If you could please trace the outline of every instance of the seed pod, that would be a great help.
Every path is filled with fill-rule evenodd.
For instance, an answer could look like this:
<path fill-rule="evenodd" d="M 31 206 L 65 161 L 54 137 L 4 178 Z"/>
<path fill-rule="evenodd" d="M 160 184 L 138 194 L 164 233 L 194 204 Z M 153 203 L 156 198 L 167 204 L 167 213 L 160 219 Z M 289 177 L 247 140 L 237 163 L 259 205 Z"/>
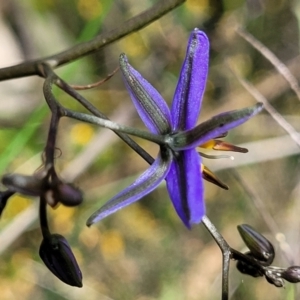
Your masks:
<path fill-rule="evenodd" d="M 291 266 L 281 273 L 282 278 L 283 278 L 289 282 L 293 283 L 297 283 L 300 282 L 300 266 Z"/>
<path fill-rule="evenodd" d="M 43 190 L 44 186 L 44 182 L 42 177 L 36 176 L 30 176 L 19 174 L 7 174 L 2 177 L 2 182 L 8 189 L 16 192 L 22 194 L 32 196 L 39 196 Z"/>
<path fill-rule="evenodd" d="M 51 272 L 62 281 L 67 284 L 73 286 L 82 287 L 82 274 L 79 267 L 74 255 L 66 239 L 62 236 L 58 234 L 52 234 L 49 236 L 44 238 L 41 244 L 39 252 L 40 257 Z"/>
<path fill-rule="evenodd" d="M 66 206 L 77 206 L 82 203 L 83 199 L 83 196 L 81 191 L 72 185 L 67 183 L 60 182 L 52 188 L 53 193 L 52 196 L 55 200 L 56 201 Z"/>
<path fill-rule="evenodd" d="M 237 227 L 240 234 L 243 240 L 249 249 L 252 254 L 254 258 L 265 263 L 265 265 L 269 265 L 273 262 L 275 255 L 275 251 L 273 246 L 269 240 L 267 239 L 262 235 L 253 229 L 250 225 L 244 224 Z"/>

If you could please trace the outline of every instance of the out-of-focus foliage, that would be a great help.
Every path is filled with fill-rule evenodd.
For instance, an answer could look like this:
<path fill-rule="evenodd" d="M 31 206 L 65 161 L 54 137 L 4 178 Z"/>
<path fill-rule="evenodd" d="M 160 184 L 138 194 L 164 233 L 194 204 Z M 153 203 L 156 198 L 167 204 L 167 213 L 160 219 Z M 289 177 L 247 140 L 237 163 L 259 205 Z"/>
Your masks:
<path fill-rule="evenodd" d="M 59 171 L 63 170 L 92 144 L 106 146 L 105 150 L 84 170 L 87 158 L 69 170 L 68 176 L 79 169 L 84 169 L 74 182 L 85 192 L 85 203 L 79 208 L 58 207 L 55 211 L 49 208 L 51 229 L 67 237 L 83 273 L 83 288 L 79 290 L 64 285 L 48 271 L 39 258 L 38 251 L 42 238 L 36 221 L 31 223 L 26 218 L 37 219 L 32 205 L 35 201 L 16 195 L 5 210 L 0 223 L 0 281 L 1 299 L 101 299 L 170 300 L 219 299 L 221 284 L 221 253 L 201 224 L 189 231 L 182 225 L 170 203 L 164 185 L 138 203 L 117 213 L 91 228 L 85 227 L 85 221 L 90 214 L 147 167 L 146 163 L 119 140 L 110 140 L 111 132 L 98 141 L 97 136 L 106 130 L 68 120 L 61 120 L 56 161 Z M 229 69 L 227 61 L 244 77 L 251 81 L 296 129 L 300 129 L 300 103 L 284 80 L 274 71 L 274 67 L 235 32 L 237 26 L 243 27 L 260 40 L 290 68 L 296 77 L 300 78 L 299 49 L 299 29 L 300 7 L 297 1 L 244 0 L 188 0 L 185 4 L 151 25 L 88 57 L 59 69 L 59 73 L 68 83 L 87 84 L 103 78 L 117 67 L 119 53 L 126 53 L 132 65 L 171 102 L 189 34 L 193 28 L 198 27 L 206 32 L 211 42 L 211 54 L 209 78 L 200 119 L 204 120 L 220 112 L 251 105 L 256 102 L 240 85 Z M 286 256 L 295 264 L 299 264 L 299 222 L 300 174 L 299 151 L 290 138 L 279 139 L 286 134 L 267 114 L 264 113 L 229 133 L 228 140 L 236 144 L 248 142 L 249 154 L 236 155 L 236 160 L 228 162 L 218 176 L 231 187 L 228 192 L 208 183 L 206 189 L 207 214 L 232 246 L 242 251 L 243 243 L 236 229 L 236 225 L 246 223 L 258 229 L 277 247 L 276 265 L 287 266 Z M 4 67 L 26 59 L 49 55 L 65 49 L 78 42 L 92 38 L 96 33 L 111 29 L 150 6 L 155 1 L 114 0 L 40 0 L 20 1 L 14 0 L 1 2 L 0 29 L 0 65 Z M 42 80 L 37 77 L 0 83 L 0 172 L 31 173 L 40 166 L 50 116 L 42 95 Z M 131 102 L 118 72 L 113 78 L 99 88 L 82 92 L 87 99 L 110 117 L 123 106 L 115 120 L 122 114 L 128 115 L 126 122 L 144 128 L 137 115 L 131 113 Z M 230 299 L 297 299 L 299 295 L 292 285 L 287 284 L 286 289 L 278 289 L 263 280 L 241 275 L 233 266 L 230 275 Z M 66 106 L 84 111 L 79 105 L 58 90 L 57 96 Z M 158 149 L 148 142 L 138 141 L 154 156 Z M 205 164 L 214 170 L 225 162 L 205 160 Z M 250 197 L 245 188 L 245 184 L 256 193 Z M 251 164 L 243 165 L 245 158 L 252 158 Z"/>

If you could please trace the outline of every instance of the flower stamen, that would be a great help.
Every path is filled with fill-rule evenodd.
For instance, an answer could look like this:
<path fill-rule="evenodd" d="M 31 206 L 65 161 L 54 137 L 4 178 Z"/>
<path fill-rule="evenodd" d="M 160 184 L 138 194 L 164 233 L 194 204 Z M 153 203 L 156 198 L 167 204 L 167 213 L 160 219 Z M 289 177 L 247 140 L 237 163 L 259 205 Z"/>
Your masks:
<path fill-rule="evenodd" d="M 226 190 L 230 189 L 229 188 L 226 184 L 221 181 L 212 171 L 202 164 L 201 163 L 201 167 L 202 177 L 206 180 Z"/>
<path fill-rule="evenodd" d="M 205 158 L 212 159 L 221 159 L 225 158 L 225 159 L 227 158 L 233 160 L 234 160 L 234 157 L 230 155 L 216 155 L 206 154 L 202 152 L 199 151 L 198 153 L 203 157 Z"/>

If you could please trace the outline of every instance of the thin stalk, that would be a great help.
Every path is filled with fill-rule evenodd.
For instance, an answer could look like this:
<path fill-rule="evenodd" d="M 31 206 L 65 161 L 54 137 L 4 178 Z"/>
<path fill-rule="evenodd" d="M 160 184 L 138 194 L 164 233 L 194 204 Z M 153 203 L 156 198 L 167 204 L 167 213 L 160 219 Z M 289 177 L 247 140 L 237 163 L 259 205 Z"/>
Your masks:
<path fill-rule="evenodd" d="M 52 114 L 50 124 L 47 141 L 45 148 L 45 154 L 46 160 L 45 164 L 46 166 L 50 165 L 52 166 L 54 162 L 54 157 L 56 140 L 58 128 L 60 117 L 57 113 L 58 112 L 52 112 Z"/>
<path fill-rule="evenodd" d="M 300 88 L 298 84 L 298 81 L 285 64 L 276 57 L 274 53 L 273 53 L 265 46 L 258 40 L 255 37 L 245 30 L 241 28 L 236 28 L 236 32 L 256 49 L 268 60 L 269 60 L 278 71 L 286 80 L 290 85 L 293 90 L 296 94 L 299 100 L 300 100 Z"/>
<path fill-rule="evenodd" d="M 206 215 L 202 218 L 202 222 L 205 227 L 209 232 L 218 245 L 222 253 L 223 260 L 222 265 L 223 265 L 222 270 L 222 300 L 228 300 L 229 282 L 229 270 L 231 254 L 231 248 L 223 237 L 217 230 L 216 228 Z"/>
<path fill-rule="evenodd" d="M 164 145 L 166 144 L 166 140 L 165 136 L 159 135 L 154 134 L 146 131 L 141 130 L 131 127 L 115 123 L 109 120 L 86 114 L 67 109 L 64 109 L 64 116 L 65 116 L 85 122 L 101 126 L 102 127 L 107 128 L 113 131 L 117 131 L 135 136 L 150 141 L 159 145 Z"/>
<path fill-rule="evenodd" d="M 48 222 L 47 218 L 46 205 L 47 205 L 45 200 L 43 196 L 41 196 L 40 201 L 39 207 L 39 211 L 40 225 L 42 233 L 44 239 L 49 238 L 49 237 L 51 234 L 49 230 Z"/>
<path fill-rule="evenodd" d="M 47 69 L 43 69 L 43 71 L 47 77 L 44 83 L 43 88 L 44 96 L 49 107 L 52 113 L 51 118 L 47 141 L 45 148 L 45 154 L 46 160 L 45 165 L 48 166 L 48 165 L 52 166 L 54 162 L 54 156 L 56 140 L 59 122 L 62 115 L 62 110 L 60 105 L 54 96 L 52 92 L 52 88 L 53 82 L 56 79 L 51 75 L 53 74 L 46 73 Z"/>

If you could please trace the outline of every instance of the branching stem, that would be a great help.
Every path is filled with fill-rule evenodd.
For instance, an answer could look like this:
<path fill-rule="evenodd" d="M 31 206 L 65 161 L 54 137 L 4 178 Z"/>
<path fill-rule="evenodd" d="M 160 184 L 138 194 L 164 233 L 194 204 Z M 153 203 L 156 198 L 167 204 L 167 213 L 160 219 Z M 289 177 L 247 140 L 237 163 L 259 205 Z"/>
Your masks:
<path fill-rule="evenodd" d="M 206 215 L 202 218 L 202 222 L 205 227 L 211 235 L 218 245 L 222 253 L 223 258 L 222 277 L 222 300 L 228 300 L 228 293 L 229 287 L 228 289 L 229 281 L 229 270 L 231 254 L 231 248 L 223 237 L 217 230 L 216 228 Z"/>

